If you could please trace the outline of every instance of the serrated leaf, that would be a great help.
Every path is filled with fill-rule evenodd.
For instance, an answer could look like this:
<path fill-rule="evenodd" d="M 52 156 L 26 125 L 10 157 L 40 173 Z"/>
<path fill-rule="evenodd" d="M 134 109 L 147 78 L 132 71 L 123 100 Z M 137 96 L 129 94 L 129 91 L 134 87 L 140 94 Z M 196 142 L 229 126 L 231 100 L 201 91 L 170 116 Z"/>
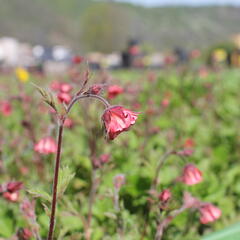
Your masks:
<path fill-rule="evenodd" d="M 49 202 L 51 202 L 51 197 L 48 193 L 43 190 L 35 189 L 31 189 L 27 191 L 29 192 L 29 193 L 35 197 L 39 198 L 37 197 L 39 197 Z"/>
<path fill-rule="evenodd" d="M 56 111 L 57 111 L 56 102 L 54 97 L 52 93 L 44 89 L 33 83 L 31 84 L 36 88 L 43 98 L 44 102 L 45 102 L 50 106 Z"/>
<path fill-rule="evenodd" d="M 66 167 L 60 168 L 59 174 L 58 191 L 58 198 L 61 198 L 70 182 L 73 178 L 74 178 L 75 174 L 74 172 L 73 174 L 68 166 L 64 166 Z"/>

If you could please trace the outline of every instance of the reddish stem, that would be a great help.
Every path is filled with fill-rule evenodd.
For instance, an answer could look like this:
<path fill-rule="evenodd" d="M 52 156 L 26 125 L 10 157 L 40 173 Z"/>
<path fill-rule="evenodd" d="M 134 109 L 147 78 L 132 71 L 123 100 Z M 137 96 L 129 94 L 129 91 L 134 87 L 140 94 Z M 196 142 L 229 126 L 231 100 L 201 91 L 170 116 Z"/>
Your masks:
<path fill-rule="evenodd" d="M 63 122 L 61 122 L 58 132 L 57 153 L 55 163 L 54 177 L 53 184 L 52 204 L 51 207 L 51 214 L 49 227 L 49 231 L 47 240 L 52 240 L 53 238 L 54 229 L 55 221 L 55 216 L 57 201 L 57 195 L 58 179 L 60 164 L 61 150 L 62 140 L 63 126 Z"/>

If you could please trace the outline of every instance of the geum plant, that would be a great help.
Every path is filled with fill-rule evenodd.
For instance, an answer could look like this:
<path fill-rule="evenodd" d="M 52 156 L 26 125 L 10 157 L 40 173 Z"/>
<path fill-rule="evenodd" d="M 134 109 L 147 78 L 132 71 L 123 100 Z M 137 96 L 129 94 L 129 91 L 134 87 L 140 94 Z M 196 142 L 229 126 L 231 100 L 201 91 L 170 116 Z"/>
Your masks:
<path fill-rule="evenodd" d="M 49 92 L 37 86 L 36 86 L 43 98 L 44 102 L 51 106 L 55 112 L 57 117 L 58 128 L 58 132 L 57 143 L 50 137 L 44 138 L 38 142 L 35 146 L 35 150 L 43 154 L 56 153 L 52 193 L 51 209 L 48 235 L 47 239 L 52 240 L 54 235 L 54 230 L 56 218 L 56 211 L 58 196 L 58 191 L 59 175 L 61 155 L 62 147 L 63 131 L 65 123 L 68 119 L 68 115 L 75 104 L 81 100 L 86 99 L 95 99 L 99 101 L 104 105 L 105 109 L 102 115 L 102 120 L 106 135 L 106 139 L 112 140 L 116 138 L 120 133 L 128 130 L 135 122 L 137 118 L 139 113 L 133 112 L 121 106 L 111 106 L 108 101 L 99 94 L 104 86 L 100 84 L 96 84 L 92 86 L 87 90 L 85 90 L 86 85 L 88 81 L 88 73 L 81 89 L 70 99 L 68 92 L 69 88 L 67 84 L 63 86 L 64 91 L 60 92 L 57 97 L 61 104 L 59 105 L 52 93 Z M 86 238 L 90 240 L 90 234 L 87 234 Z"/>
<path fill-rule="evenodd" d="M 158 188 L 160 184 L 159 178 L 160 172 L 163 166 L 169 157 L 169 156 L 174 155 L 178 156 L 180 159 L 184 160 L 188 157 L 192 155 L 194 151 L 193 146 L 193 139 L 187 139 L 182 150 L 170 150 L 165 153 L 159 161 L 155 171 L 155 175 L 152 182 L 149 192 L 148 205 L 148 211 L 145 218 L 145 226 L 144 226 L 141 239 L 143 239 L 147 233 L 148 223 L 150 214 L 154 214 L 156 221 L 156 231 L 154 239 L 156 240 L 160 240 L 163 238 L 164 232 L 172 221 L 180 214 L 186 210 L 191 209 L 199 211 L 200 215 L 200 222 L 203 224 L 207 224 L 213 222 L 218 219 L 221 215 L 221 211 L 219 208 L 208 202 L 204 202 L 192 196 L 189 192 L 185 191 L 183 193 L 183 197 L 179 207 L 175 204 L 179 205 L 174 197 L 172 190 L 177 183 L 182 183 L 188 186 L 192 186 L 197 184 L 203 181 L 202 173 L 195 165 L 191 163 L 187 163 L 184 167 L 179 177 L 175 178 L 171 183 L 169 188 L 163 188 L 159 194 L 157 187 Z"/>

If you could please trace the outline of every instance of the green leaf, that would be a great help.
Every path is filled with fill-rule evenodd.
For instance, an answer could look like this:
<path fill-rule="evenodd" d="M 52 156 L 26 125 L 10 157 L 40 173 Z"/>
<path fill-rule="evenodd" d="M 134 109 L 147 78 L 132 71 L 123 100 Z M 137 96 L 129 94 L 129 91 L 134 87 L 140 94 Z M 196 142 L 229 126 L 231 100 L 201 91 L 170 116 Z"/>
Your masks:
<path fill-rule="evenodd" d="M 237 223 L 226 228 L 222 230 L 216 232 L 207 236 L 202 238 L 202 240 L 240 240 L 240 230 L 239 225 L 240 227 L 240 222 Z"/>
<path fill-rule="evenodd" d="M 37 197 L 39 197 L 49 202 L 51 202 L 51 197 L 48 193 L 43 190 L 39 189 L 29 189 L 28 192 L 35 197 L 39 198 Z"/>
<path fill-rule="evenodd" d="M 61 198 L 63 195 L 67 187 L 72 179 L 74 178 L 75 174 L 76 173 L 72 173 L 68 166 L 64 166 L 66 167 L 61 168 L 59 172 L 59 176 L 58 189 L 58 198 Z"/>

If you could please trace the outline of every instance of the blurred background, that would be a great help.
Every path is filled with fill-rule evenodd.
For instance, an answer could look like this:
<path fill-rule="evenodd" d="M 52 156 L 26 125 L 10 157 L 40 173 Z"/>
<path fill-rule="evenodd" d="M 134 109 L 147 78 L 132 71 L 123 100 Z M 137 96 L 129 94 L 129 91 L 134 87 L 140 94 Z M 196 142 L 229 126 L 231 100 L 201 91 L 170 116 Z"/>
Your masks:
<path fill-rule="evenodd" d="M 48 60 L 65 62 L 75 55 L 88 55 L 89 61 L 102 65 L 112 65 L 108 67 L 117 67 L 130 64 L 128 54 L 146 56 L 150 57 L 138 61 L 138 65 L 145 65 L 162 66 L 166 53 L 174 52 L 184 58 L 194 49 L 205 51 L 220 45 L 232 50 L 240 45 L 239 41 L 240 0 L 234 0 L 161 0 L 127 0 L 123 1 L 91 0 L 54 0 L 50 1 L 40 0 L 33 1 L 29 0 L 14 0 L 8 1 L 0 0 L 0 61 L 8 65 L 25 65 L 25 67 L 42 63 Z M 21 63 L 17 60 L 21 54 Z"/>

